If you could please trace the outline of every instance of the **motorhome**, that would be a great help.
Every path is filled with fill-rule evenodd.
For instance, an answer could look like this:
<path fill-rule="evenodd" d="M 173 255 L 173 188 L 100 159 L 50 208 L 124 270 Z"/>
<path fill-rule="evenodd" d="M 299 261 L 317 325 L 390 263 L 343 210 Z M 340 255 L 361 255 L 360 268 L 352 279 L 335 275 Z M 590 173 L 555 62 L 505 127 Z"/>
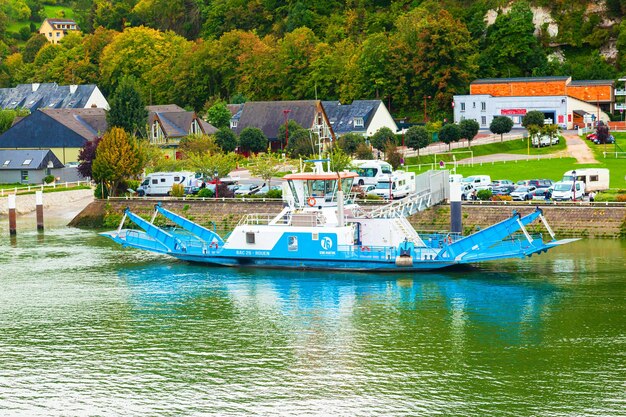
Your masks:
<path fill-rule="evenodd" d="M 385 199 L 397 199 L 405 197 L 410 194 L 415 193 L 416 188 L 415 173 L 400 171 L 395 171 L 391 176 L 387 174 L 386 178 L 378 182 L 375 189 L 369 193 L 374 194 Z"/>
<path fill-rule="evenodd" d="M 575 179 L 577 183 L 581 182 L 585 184 L 585 192 L 592 192 L 603 191 L 609 189 L 609 169 L 603 168 L 583 168 L 565 172 L 562 181 L 567 181 L 574 182 L 574 171 L 575 173 Z"/>
<path fill-rule="evenodd" d="M 452 183 L 461 183 L 463 178 L 463 175 L 459 174 L 450 174 L 449 177 L 449 182 Z"/>
<path fill-rule="evenodd" d="M 475 190 L 478 191 L 485 189 L 491 189 L 491 177 L 487 175 L 477 175 L 473 176 L 470 176 L 462 179 L 462 184 L 472 184 Z"/>
<path fill-rule="evenodd" d="M 195 173 L 191 172 L 156 172 L 147 175 L 136 191 L 139 196 L 158 195 L 170 195 L 173 184 L 182 184 L 186 190 L 190 190 L 197 186 L 197 181 Z"/>
<path fill-rule="evenodd" d="M 355 168 L 351 170 L 357 173 L 358 177 L 354 181 L 355 184 L 360 186 L 367 185 L 376 185 L 379 181 L 388 180 L 389 175 L 391 175 L 393 170 L 392 166 L 387 162 L 379 160 L 354 160 L 353 165 Z"/>
<path fill-rule="evenodd" d="M 554 184 L 552 188 L 552 194 L 551 198 L 556 201 L 583 199 L 585 192 L 585 183 L 581 181 L 576 181 L 576 184 L 572 181 L 561 181 Z"/>

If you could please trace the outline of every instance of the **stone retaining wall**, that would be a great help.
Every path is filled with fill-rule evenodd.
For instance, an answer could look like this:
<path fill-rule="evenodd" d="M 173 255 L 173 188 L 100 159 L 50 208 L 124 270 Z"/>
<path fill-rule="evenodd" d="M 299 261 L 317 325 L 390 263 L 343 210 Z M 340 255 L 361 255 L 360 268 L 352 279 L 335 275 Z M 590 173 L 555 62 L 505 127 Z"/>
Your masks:
<path fill-rule="evenodd" d="M 626 237 L 626 207 L 584 206 L 546 206 L 541 206 L 549 223 L 558 237 L 604 237 L 609 238 Z M 231 230 L 245 214 L 260 213 L 277 214 L 284 205 L 279 201 L 264 201 L 259 200 L 239 201 L 228 201 L 216 200 L 197 201 L 189 200 L 183 201 L 171 200 L 162 202 L 164 207 L 193 221 L 207 226 L 213 222 L 218 230 Z M 137 199 L 127 200 L 94 201 L 69 224 L 80 227 L 116 227 L 126 207 L 130 207 L 132 211 L 148 218 L 153 212 L 155 201 Z M 535 206 L 493 206 L 463 205 L 463 227 L 466 234 L 479 228 L 483 228 L 508 218 L 515 209 L 523 215 L 533 211 Z M 443 204 L 412 216 L 408 219 L 418 231 L 433 231 L 450 230 L 449 206 Z M 546 232 L 541 223 L 535 223 L 529 230 Z"/>
<path fill-rule="evenodd" d="M 43 193 L 43 205 L 44 209 L 67 207 L 78 201 L 82 201 L 86 198 L 93 197 L 93 189 L 78 189 L 76 190 L 72 190 L 53 192 L 49 192 Z M 16 210 L 17 214 L 27 214 L 36 210 L 35 197 L 35 193 L 31 194 L 18 194 L 16 197 Z M 0 215 L 8 215 L 8 196 L 5 195 L 4 197 L 0 197 Z"/>

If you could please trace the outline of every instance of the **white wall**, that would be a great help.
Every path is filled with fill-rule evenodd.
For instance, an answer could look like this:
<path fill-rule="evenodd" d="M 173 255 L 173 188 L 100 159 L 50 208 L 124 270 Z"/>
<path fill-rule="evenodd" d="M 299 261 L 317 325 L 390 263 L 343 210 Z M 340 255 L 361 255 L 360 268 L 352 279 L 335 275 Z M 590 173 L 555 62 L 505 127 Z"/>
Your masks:
<path fill-rule="evenodd" d="M 101 92 L 97 86 L 96 86 L 94 90 L 91 95 L 87 101 L 85 108 L 92 108 L 94 104 L 98 108 L 103 108 L 109 110 L 109 106 L 108 102 Z"/>
<path fill-rule="evenodd" d="M 391 129 L 394 133 L 397 133 L 398 128 L 395 122 L 384 104 L 381 101 L 373 116 L 369 126 L 368 127 L 366 135 L 369 137 L 376 133 L 381 127 L 387 127 Z"/>

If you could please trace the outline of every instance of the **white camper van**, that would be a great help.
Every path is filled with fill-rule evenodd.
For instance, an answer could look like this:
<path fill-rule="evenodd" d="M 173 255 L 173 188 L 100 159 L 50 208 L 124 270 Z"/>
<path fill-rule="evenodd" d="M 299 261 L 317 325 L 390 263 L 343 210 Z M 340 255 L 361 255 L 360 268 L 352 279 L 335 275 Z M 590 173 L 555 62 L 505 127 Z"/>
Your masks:
<path fill-rule="evenodd" d="M 388 180 L 389 175 L 392 174 L 393 168 L 389 163 L 379 160 L 354 160 L 353 164 L 356 168 L 352 169 L 352 171 L 357 173 L 358 177 L 354 179 L 354 184 L 359 186 L 368 185 L 375 185 L 382 180 Z"/>
<path fill-rule="evenodd" d="M 473 176 L 469 176 L 462 179 L 462 184 L 472 184 L 475 190 L 478 191 L 485 189 L 491 190 L 491 177 L 487 175 L 475 175 Z"/>
<path fill-rule="evenodd" d="M 155 172 L 147 175 L 136 191 L 139 196 L 158 195 L 170 195 L 173 184 L 182 184 L 186 189 L 190 190 L 194 187 L 197 186 L 195 173 L 191 172 Z"/>
<path fill-rule="evenodd" d="M 395 171 L 392 175 L 388 175 L 377 183 L 376 188 L 369 194 L 375 194 L 385 199 L 397 199 L 405 197 L 410 194 L 415 193 L 416 188 L 415 173 L 411 172 Z"/>
<path fill-rule="evenodd" d="M 577 181 L 574 186 L 574 181 L 561 181 L 554 184 L 551 198 L 556 201 L 573 200 L 580 200 L 584 197 L 585 191 L 585 183 L 581 181 Z"/>
<path fill-rule="evenodd" d="M 603 168 L 582 168 L 580 169 L 572 170 L 565 172 L 562 181 L 574 182 L 574 171 L 576 177 L 575 179 L 577 183 L 580 182 L 584 183 L 585 187 L 585 192 L 588 193 L 592 191 L 596 192 L 599 191 L 603 191 L 609 189 L 609 169 Z"/>

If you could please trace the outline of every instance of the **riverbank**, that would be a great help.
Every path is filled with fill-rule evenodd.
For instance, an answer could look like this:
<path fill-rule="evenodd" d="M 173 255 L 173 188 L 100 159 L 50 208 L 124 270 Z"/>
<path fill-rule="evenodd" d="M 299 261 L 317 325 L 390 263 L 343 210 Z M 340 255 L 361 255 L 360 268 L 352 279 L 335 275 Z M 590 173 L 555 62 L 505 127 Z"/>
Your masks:
<path fill-rule="evenodd" d="M 622 206 L 615 207 L 600 205 L 595 206 L 551 205 L 540 205 L 548 222 L 558 237 L 622 238 L 626 238 L 626 207 Z M 282 201 L 263 201 L 259 199 L 245 201 L 233 200 L 166 200 L 162 202 L 163 207 L 202 225 L 207 225 L 222 232 L 232 230 L 244 215 L 255 213 L 276 214 L 283 208 Z M 124 209 L 128 207 L 134 212 L 149 219 L 154 210 L 155 200 L 141 199 L 129 200 L 96 200 L 90 204 L 70 222 L 70 226 L 89 228 L 116 228 L 121 220 Z M 523 215 L 533 211 L 536 205 L 522 204 L 490 205 L 463 204 L 463 225 L 465 234 L 486 227 L 510 217 L 514 209 Z M 419 231 L 434 231 L 449 230 L 450 209 L 448 205 L 441 205 L 413 215 L 407 219 Z M 545 233 L 542 223 L 538 223 L 529 230 Z"/>

